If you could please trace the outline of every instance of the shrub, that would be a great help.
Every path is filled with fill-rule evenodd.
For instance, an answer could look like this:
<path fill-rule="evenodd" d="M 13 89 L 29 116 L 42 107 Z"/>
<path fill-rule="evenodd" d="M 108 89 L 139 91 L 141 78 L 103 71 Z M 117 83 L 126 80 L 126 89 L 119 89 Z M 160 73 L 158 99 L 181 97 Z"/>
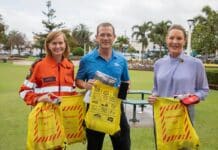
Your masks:
<path fill-rule="evenodd" d="M 209 85 L 211 89 L 215 89 L 218 90 L 218 77 L 217 79 L 218 75 L 218 71 L 212 70 L 207 70 L 206 72 L 208 80 Z"/>
<path fill-rule="evenodd" d="M 83 56 L 84 52 L 83 48 L 79 47 L 75 47 L 77 48 L 74 48 L 72 52 L 73 56 Z"/>

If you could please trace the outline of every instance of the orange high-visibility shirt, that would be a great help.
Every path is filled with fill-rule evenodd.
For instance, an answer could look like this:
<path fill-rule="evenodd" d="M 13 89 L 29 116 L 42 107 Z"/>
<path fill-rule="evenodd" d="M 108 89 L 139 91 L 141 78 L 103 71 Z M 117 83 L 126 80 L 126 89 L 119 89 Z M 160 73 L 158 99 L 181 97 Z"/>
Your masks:
<path fill-rule="evenodd" d="M 36 103 L 35 101 L 36 97 L 40 96 L 47 93 L 53 93 L 58 96 L 65 96 L 72 95 L 76 94 L 75 90 L 74 81 L 74 66 L 72 62 L 65 58 L 59 63 L 55 63 L 57 62 L 52 58 L 53 57 L 47 56 L 46 57 L 42 59 L 35 62 L 32 66 L 30 70 L 30 73 L 22 85 L 19 92 L 21 98 L 23 98 L 27 105 L 35 105 Z"/>

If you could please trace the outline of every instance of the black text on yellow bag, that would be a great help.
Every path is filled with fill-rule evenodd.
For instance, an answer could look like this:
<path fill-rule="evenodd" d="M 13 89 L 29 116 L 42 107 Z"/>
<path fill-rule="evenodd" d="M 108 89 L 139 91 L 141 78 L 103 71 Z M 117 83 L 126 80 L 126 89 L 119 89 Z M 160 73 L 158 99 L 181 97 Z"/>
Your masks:
<path fill-rule="evenodd" d="M 28 119 L 28 125 L 27 146 L 27 150 L 44 150 L 53 149 L 64 146 L 65 135 L 64 134 L 64 129 L 61 120 L 61 112 L 59 108 L 59 106 L 49 103 L 38 103 L 36 107 L 30 112 Z"/>
<path fill-rule="evenodd" d="M 162 98 L 160 96 L 154 104 L 154 118 L 156 134 L 156 142 L 157 150 L 179 150 L 181 149 L 194 150 L 198 149 L 199 145 L 199 139 L 192 125 L 188 114 L 187 107 L 182 104 L 177 100 L 175 100 L 172 98 Z"/>
<path fill-rule="evenodd" d="M 67 144 L 70 144 L 78 142 L 84 142 L 85 140 L 85 130 L 83 126 L 83 124 L 85 113 L 85 105 L 83 100 L 84 96 L 82 95 L 76 95 L 72 96 L 65 96 L 61 98 L 61 105 L 60 105 L 62 112 L 63 123 L 66 137 L 67 141 Z"/>
<path fill-rule="evenodd" d="M 115 88 L 104 84 L 97 80 L 95 83 L 95 86 L 93 86 L 91 94 L 90 103 L 88 111 L 86 115 L 85 120 L 87 128 L 97 131 L 107 133 L 111 135 L 112 135 L 119 131 L 120 129 L 120 125 L 119 127 L 120 122 L 121 106 L 121 100 L 117 98 L 118 91 L 119 90 Z"/>

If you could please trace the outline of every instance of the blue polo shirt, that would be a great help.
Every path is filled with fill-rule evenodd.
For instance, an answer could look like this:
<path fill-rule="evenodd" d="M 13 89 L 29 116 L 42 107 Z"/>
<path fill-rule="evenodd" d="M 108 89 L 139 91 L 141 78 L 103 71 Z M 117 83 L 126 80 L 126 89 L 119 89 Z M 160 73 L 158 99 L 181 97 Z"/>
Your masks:
<path fill-rule="evenodd" d="M 127 62 L 123 55 L 119 53 L 112 50 L 112 55 L 110 59 L 109 60 L 105 60 L 104 58 L 99 55 L 98 49 L 94 49 L 93 51 L 89 53 L 85 56 L 81 58 L 79 66 L 79 69 L 76 76 L 76 79 L 84 80 L 86 81 L 94 78 L 96 71 L 99 71 L 108 75 L 111 76 L 117 80 L 115 84 L 115 88 L 116 87 L 120 84 L 121 81 L 127 81 L 129 80 L 128 67 Z"/>

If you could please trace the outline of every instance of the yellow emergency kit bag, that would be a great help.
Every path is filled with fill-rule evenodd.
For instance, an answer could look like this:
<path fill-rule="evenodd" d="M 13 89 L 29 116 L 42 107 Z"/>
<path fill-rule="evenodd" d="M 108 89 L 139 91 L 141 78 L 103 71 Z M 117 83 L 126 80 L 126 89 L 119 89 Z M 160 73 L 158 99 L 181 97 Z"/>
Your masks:
<path fill-rule="evenodd" d="M 64 129 L 61 119 L 61 112 L 58 105 L 56 105 L 51 103 L 47 103 L 39 102 L 30 113 L 28 117 L 28 123 L 27 144 L 27 150 L 46 150 L 58 148 L 64 146 L 64 142 L 65 138 Z"/>
<path fill-rule="evenodd" d="M 187 107 L 179 102 L 179 100 L 172 98 L 168 98 L 158 97 L 156 102 L 154 104 L 154 111 L 155 133 L 157 150 L 188 150 L 195 150 L 199 148 L 199 138 L 196 132 L 191 123 L 188 113 Z"/>
<path fill-rule="evenodd" d="M 120 126 L 121 104 L 121 100 L 117 98 L 118 93 L 118 89 L 108 85 L 104 84 L 97 80 L 92 88 L 90 100 L 89 108 L 85 118 L 86 127 L 93 130 L 105 133 L 112 135 L 120 131 Z"/>
<path fill-rule="evenodd" d="M 65 96 L 61 97 L 61 104 L 60 106 L 62 111 L 63 123 L 66 137 L 67 141 L 67 144 L 70 144 L 78 142 L 84 142 L 86 138 L 85 134 L 85 130 L 83 124 L 84 119 L 85 115 L 85 104 L 83 100 L 84 96 L 85 95 L 75 95 L 73 96 Z"/>

